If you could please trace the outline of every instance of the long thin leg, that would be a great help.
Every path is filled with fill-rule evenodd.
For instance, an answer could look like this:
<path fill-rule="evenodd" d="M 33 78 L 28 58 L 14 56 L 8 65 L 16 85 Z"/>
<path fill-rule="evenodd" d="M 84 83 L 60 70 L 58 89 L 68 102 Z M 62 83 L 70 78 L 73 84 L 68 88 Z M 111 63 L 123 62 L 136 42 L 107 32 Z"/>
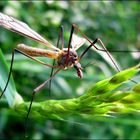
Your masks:
<path fill-rule="evenodd" d="M 63 51 L 64 46 L 64 34 L 63 36 L 64 31 L 63 26 L 61 26 L 59 34 L 57 43 L 56 47 L 59 48 L 59 43 L 61 40 L 61 46 L 62 44 L 61 48 Z M 50 80 L 49 85 L 49 97 L 51 93 L 51 86 L 52 80 Z M 50 78 L 51 77 L 52 77 L 54 69 L 55 68 L 51 68 Z M 53 61 L 53 67 L 55 63 L 55 58 Z"/>
<path fill-rule="evenodd" d="M 117 51 L 113 50 L 114 51 L 108 51 L 104 44 L 103 43 L 100 38 L 97 38 L 95 41 L 91 42 L 89 38 L 88 40 L 88 37 L 78 28 L 76 24 L 71 25 L 90 43 L 90 46 L 86 48 L 86 49 L 81 55 L 79 58 L 79 62 L 82 58 L 91 47 L 93 46 L 96 50 L 106 52 L 106 53 L 114 65 L 117 70 L 120 71 L 119 67 L 117 65 L 113 59 L 112 55 L 108 52 L 140 52 L 140 51 L 124 51 L 126 50 L 121 51 Z M 101 45 L 103 49 L 101 49 L 96 46 L 95 45 L 95 44 L 98 40 Z M 129 80 L 133 82 L 133 83 L 137 83 L 137 82 L 131 79 Z"/>
<path fill-rule="evenodd" d="M 11 63 L 10 67 L 10 71 L 9 72 L 7 81 L 5 87 L 2 92 L 0 96 L 0 100 L 1 99 L 3 95 L 7 88 L 10 78 L 12 70 L 14 58 L 15 51 L 13 49 L 12 54 Z"/>
<path fill-rule="evenodd" d="M 51 82 L 54 77 L 61 69 L 62 68 L 59 69 L 54 73 L 53 74 L 54 68 L 53 66 L 51 70 L 50 78 L 46 80 L 46 81 L 36 88 L 34 90 L 32 94 L 32 96 L 28 111 L 25 121 L 25 136 L 26 134 L 27 122 L 29 115 L 29 114 L 31 110 L 32 104 L 34 99 L 35 93 L 39 92 L 49 81 L 49 96 L 50 94 L 51 90 L 50 92 L 51 86 Z M 64 46 L 64 41 L 63 30 L 63 26 L 61 26 L 61 27 L 58 39 L 57 44 L 57 49 L 59 46 L 59 42 L 61 39 L 62 46 L 62 50 Z M 55 61 L 55 60 L 54 58 L 53 65 L 54 67 Z"/>
<path fill-rule="evenodd" d="M 116 68 L 119 72 L 121 71 L 113 59 L 113 58 L 109 52 L 106 48 L 104 44 L 103 43 L 99 37 L 98 40 L 102 46 L 106 51 L 106 52 L 113 63 Z M 128 79 L 131 81 L 136 84 L 137 84 L 137 82 L 131 79 Z"/>
<path fill-rule="evenodd" d="M 140 50 L 131 50 L 133 51 L 125 50 L 111 50 L 96 48 L 98 47 L 94 46 L 94 43 L 81 31 L 76 24 L 71 25 L 86 39 L 89 43 L 93 45 L 93 47 L 100 51 L 107 52 L 105 51 L 112 52 L 123 52 L 121 53 L 125 52 L 129 52 L 138 53 L 140 52 Z"/>
<path fill-rule="evenodd" d="M 99 42 L 101 45 L 101 46 L 104 50 L 105 53 L 106 51 L 106 53 L 114 65 L 118 72 L 119 71 L 120 73 L 120 70 L 118 66 L 113 59 L 112 55 L 110 54 L 103 43 L 100 38 L 98 38 L 90 44 L 89 47 L 86 48 L 84 52 L 80 55 L 79 60 L 79 62 L 82 58 L 88 51 L 92 46 L 96 49 L 98 50 L 100 49 L 96 46 L 95 45 L 95 44 L 98 40 Z M 136 84 L 137 84 L 137 82 L 131 79 L 128 79 L 131 81 Z"/>
<path fill-rule="evenodd" d="M 49 83 L 49 97 L 51 94 L 51 86 L 52 80 L 50 80 Z M 54 70 L 54 68 L 51 68 L 50 78 L 51 77 L 52 77 Z M 53 61 L 53 66 L 55 63 L 55 58 Z"/>
<path fill-rule="evenodd" d="M 96 48 L 96 46 L 94 45 L 97 41 L 97 39 L 93 41 L 84 51 L 79 57 L 78 60 L 79 58 L 79 62 L 88 51 L 92 46 L 93 48 L 93 44 Z"/>
<path fill-rule="evenodd" d="M 51 76 L 53 77 L 51 77 L 44 82 L 36 88 L 33 90 L 31 101 L 29 107 L 25 121 L 25 135 L 26 137 L 27 123 L 29 117 L 29 114 L 31 110 L 32 105 L 34 98 L 35 94 L 40 91 L 40 90 L 44 88 L 44 87 L 48 82 L 54 78 L 54 76 L 62 69 L 57 69 L 59 70 L 56 70 L 54 74 Z"/>
<path fill-rule="evenodd" d="M 13 48 L 11 61 L 10 70 L 8 76 L 8 77 L 5 87 L 2 92 L 0 96 L 0 100 L 6 90 L 9 82 L 12 71 L 14 59 L 14 55 L 16 51 L 30 58 L 40 64 L 42 64 L 49 67 L 54 68 L 60 68 L 60 66 L 53 66 L 45 63 L 39 60 L 32 57 L 33 56 L 27 55 L 27 54 L 22 52 L 19 50 L 15 48 L 14 50 Z"/>
<path fill-rule="evenodd" d="M 59 49 L 59 40 L 61 40 L 62 48 L 61 46 L 62 51 L 64 47 L 64 36 L 63 32 L 64 34 L 64 29 L 62 25 L 61 28 L 59 38 L 57 44 L 56 48 L 57 46 Z"/>
<path fill-rule="evenodd" d="M 71 29 L 70 36 L 68 44 L 68 48 L 67 55 L 66 59 L 65 64 L 68 64 L 69 54 L 71 44 L 72 38 L 72 36 L 74 32 L 75 27 L 72 25 Z"/>
<path fill-rule="evenodd" d="M 99 41 L 104 50 L 107 54 L 108 56 L 111 60 L 118 72 L 119 71 L 120 71 L 119 67 L 117 65 L 113 59 L 113 58 L 109 52 L 107 50 L 105 46 L 102 41 L 98 38 L 99 39 L 97 39 L 91 43 L 89 47 L 86 48 L 84 52 L 80 55 L 79 60 L 79 62 L 82 58 L 88 51 L 91 47 L 93 47 L 98 50 L 99 50 L 99 48 L 95 46 L 95 42 L 96 43 Z"/>
<path fill-rule="evenodd" d="M 120 72 L 121 71 L 113 59 L 113 58 L 109 52 L 106 48 L 104 44 L 103 43 L 99 37 L 98 40 L 103 48 L 105 48 L 103 49 L 107 51 L 106 52 L 109 57 L 118 71 Z M 130 81 L 136 84 L 137 84 L 137 82 L 131 79 L 129 79 Z"/>

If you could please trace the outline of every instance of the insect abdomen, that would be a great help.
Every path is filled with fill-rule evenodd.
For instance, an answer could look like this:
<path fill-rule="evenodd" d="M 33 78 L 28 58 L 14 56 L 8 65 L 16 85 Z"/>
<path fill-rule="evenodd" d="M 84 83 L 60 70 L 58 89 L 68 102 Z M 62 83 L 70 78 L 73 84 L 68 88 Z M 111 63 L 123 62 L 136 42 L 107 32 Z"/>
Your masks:
<path fill-rule="evenodd" d="M 23 52 L 31 56 L 35 56 L 46 57 L 57 59 L 58 57 L 58 52 L 44 49 L 39 48 L 35 48 L 28 46 L 24 44 L 19 44 L 17 48 L 18 49 Z"/>

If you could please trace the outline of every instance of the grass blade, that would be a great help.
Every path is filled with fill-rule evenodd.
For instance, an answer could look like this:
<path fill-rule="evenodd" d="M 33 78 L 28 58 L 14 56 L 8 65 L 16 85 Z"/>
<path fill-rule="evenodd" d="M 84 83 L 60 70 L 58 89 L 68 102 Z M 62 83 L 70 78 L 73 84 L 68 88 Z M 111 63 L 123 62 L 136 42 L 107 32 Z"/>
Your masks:
<path fill-rule="evenodd" d="M 68 116 L 72 115 L 76 115 L 85 116 L 85 115 L 92 116 L 107 116 L 111 114 L 109 113 L 129 113 L 135 111 L 139 112 L 140 108 L 140 104 L 138 99 L 134 101 L 135 98 L 140 99 L 140 95 L 138 94 L 140 89 L 140 84 L 135 85 L 130 89 L 126 91 L 122 91 L 125 89 L 123 89 L 120 91 L 115 91 L 115 89 L 131 78 L 139 71 L 140 65 L 140 64 L 136 66 L 120 72 L 110 78 L 101 81 L 97 83 L 90 86 L 86 93 L 81 96 L 77 98 L 70 99 L 64 100 L 49 100 L 42 102 L 34 102 L 30 113 L 33 117 L 39 117 L 51 119 L 61 119 L 61 120 Z M 23 115 L 23 116 L 27 114 L 27 111 L 29 106 L 29 102 L 24 102 L 24 103 L 16 105 L 15 108 L 19 114 Z M 129 102 L 129 104 L 126 103 Z"/>

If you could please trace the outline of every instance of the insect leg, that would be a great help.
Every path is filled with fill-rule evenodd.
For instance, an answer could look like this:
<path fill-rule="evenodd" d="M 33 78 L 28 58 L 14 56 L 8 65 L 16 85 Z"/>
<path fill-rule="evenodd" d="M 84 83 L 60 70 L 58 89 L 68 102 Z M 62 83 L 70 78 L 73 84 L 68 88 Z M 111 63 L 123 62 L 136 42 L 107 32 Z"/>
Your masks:
<path fill-rule="evenodd" d="M 96 47 L 96 46 L 94 46 L 93 42 L 79 28 L 76 24 L 71 25 L 82 35 L 83 38 L 85 38 L 90 44 L 92 44 L 95 49 L 101 51 L 105 52 L 108 51 L 108 52 L 122 52 L 123 53 L 124 52 L 140 53 L 140 50 L 131 50 L 131 51 L 128 50 L 107 50 L 107 49 L 101 49 Z M 94 41 L 96 44 L 97 40 L 99 39 L 100 41 L 101 39 L 98 38 L 98 39 Z M 101 44 L 102 44 L 102 43 Z M 104 45 L 105 46 L 105 45 Z M 106 48 L 106 47 L 105 47 Z M 76 50 L 77 50 L 77 49 Z"/>
<path fill-rule="evenodd" d="M 104 44 L 99 37 L 97 40 L 101 45 L 109 57 L 113 63 L 116 69 L 120 72 L 121 71 L 113 59 L 112 55 L 111 55 L 107 49 Z M 129 79 L 130 81 L 136 84 L 138 83 L 132 79 Z"/>
<path fill-rule="evenodd" d="M 12 53 L 12 57 L 11 61 L 10 70 L 9 72 L 7 81 L 5 87 L 2 92 L 0 96 L 0 100 L 6 90 L 9 82 L 12 71 L 13 64 L 14 60 L 14 55 L 16 51 L 26 56 L 39 63 L 52 68 L 61 68 L 58 66 L 53 66 L 45 63 L 39 60 L 32 57 L 33 56 L 28 55 L 25 53 L 24 53 L 21 51 L 15 48 L 16 49 L 13 49 Z"/>
<path fill-rule="evenodd" d="M 71 29 L 70 36 L 68 44 L 68 50 L 66 59 L 65 64 L 68 64 L 69 54 L 71 44 L 72 38 L 72 36 L 74 32 L 75 27 L 72 25 Z"/>
<path fill-rule="evenodd" d="M 84 52 L 83 52 L 79 58 L 79 62 L 82 58 L 91 47 L 93 46 L 96 50 L 101 51 L 106 53 L 110 59 L 117 70 L 117 71 L 121 71 L 120 70 L 118 66 L 115 62 L 112 56 L 109 52 L 126 52 L 130 52 L 139 53 L 140 51 L 125 51 L 127 50 L 120 51 L 116 50 L 116 51 L 115 50 L 109 51 L 107 49 L 103 43 L 100 38 L 95 39 L 93 42 L 80 30 L 76 24 L 71 25 L 90 43 L 89 47 L 86 48 Z M 98 48 L 95 44 L 96 43 L 98 42 L 102 45 L 101 46 L 103 49 Z M 133 83 L 137 83 L 137 82 L 131 79 L 129 80 L 133 82 Z"/>
<path fill-rule="evenodd" d="M 110 59 L 117 70 L 119 73 L 121 71 L 118 66 L 115 62 L 112 56 L 107 49 L 103 43 L 100 38 L 98 38 L 90 44 L 80 56 L 79 58 L 79 62 L 82 58 L 88 51 L 91 47 L 93 47 L 97 50 L 106 52 L 106 53 Z M 102 45 L 101 46 L 103 49 L 98 48 L 95 44 L 96 43 L 98 42 Z M 129 80 L 136 84 L 137 82 L 131 79 Z"/>
<path fill-rule="evenodd" d="M 50 80 L 49 83 L 49 97 L 51 94 L 51 86 L 52 80 Z M 52 77 L 54 70 L 54 68 L 51 68 L 50 78 L 51 77 Z M 53 67 L 55 63 L 55 58 L 53 61 Z"/>
<path fill-rule="evenodd" d="M 30 113 L 33 101 L 36 93 L 40 91 L 40 90 L 44 88 L 44 87 L 49 81 L 53 79 L 56 74 L 61 70 L 61 68 L 57 70 L 56 70 L 54 74 L 53 72 L 53 75 L 40 85 L 34 89 L 32 95 L 30 104 L 28 110 L 25 121 L 25 136 L 26 136 L 27 122 L 29 117 L 29 113 Z"/>
<path fill-rule="evenodd" d="M 64 47 L 64 37 L 63 33 L 64 31 L 63 26 L 61 26 L 59 34 L 57 43 L 56 47 L 59 48 L 59 41 L 61 41 L 62 47 L 61 49 L 65 48 Z M 52 80 L 50 80 L 49 83 L 49 97 L 51 93 L 51 86 Z M 51 68 L 50 78 L 51 77 L 52 77 L 54 69 L 55 68 Z M 53 67 L 55 63 L 55 58 L 53 61 Z"/>
<path fill-rule="evenodd" d="M 91 43 L 89 47 L 86 48 L 84 52 L 80 55 L 79 60 L 79 62 L 82 58 L 88 51 L 91 47 L 93 47 L 97 50 L 106 52 L 106 53 L 110 59 L 117 70 L 117 71 L 121 71 L 120 70 L 119 68 L 113 59 L 112 55 L 110 54 L 101 40 L 102 39 L 97 38 L 96 40 Z M 94 44 L 97 43 L 99 41 L 101 45 L 101 47 L 104 49 L 100 49 Z"/>
<path fill-rule="evenodd" d="M 61 26 L 60 31 L 59 38 L 58 39 L 57 46 L 55 47 L 59 48 L 59 40 L 61 40 L 62 48 L 61 49 L 65 48 L 64 47 L 64 36 L 63 32 L 64 34 L 64 30 L 63 26 Z"/>
<path fill-rule="evenodd" d="M 12 70 L 14 59 L 15 50 L 13 48 L 11 61 L 10 70 L 8 76 L 8 77 L 5 87 L 2 92 L 0 96 L 0 100 L 1 99 L 3 95 L 7 88 L 10 78 L 12 71 Z"/>

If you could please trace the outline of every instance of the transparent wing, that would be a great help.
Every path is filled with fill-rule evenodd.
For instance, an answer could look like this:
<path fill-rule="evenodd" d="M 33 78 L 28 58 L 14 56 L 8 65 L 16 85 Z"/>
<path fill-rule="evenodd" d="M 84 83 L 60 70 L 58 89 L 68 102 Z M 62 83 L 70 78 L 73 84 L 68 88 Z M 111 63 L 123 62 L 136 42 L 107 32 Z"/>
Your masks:
<path fill-rule="evenodd" d="M 78 36 L 74 34 L 73 33 L 72 40 L 71 44 L 73 49 L 76 50 L 80 48 L 86 41 L 86 39 Z"/>
<path fill-rule="evenodd" d="M 1 26 L 7 29 L 22 35 L 32 39 L 45 45 L 50 48 L 57 50 L 60 50 L 54 46 L 49 42 L 43 38 L 43 37 L 33 30 L 26 24 L 25 23 L 18 20 L 10 16 L 4 14 L 0 12 L 0 26 Z"/>

